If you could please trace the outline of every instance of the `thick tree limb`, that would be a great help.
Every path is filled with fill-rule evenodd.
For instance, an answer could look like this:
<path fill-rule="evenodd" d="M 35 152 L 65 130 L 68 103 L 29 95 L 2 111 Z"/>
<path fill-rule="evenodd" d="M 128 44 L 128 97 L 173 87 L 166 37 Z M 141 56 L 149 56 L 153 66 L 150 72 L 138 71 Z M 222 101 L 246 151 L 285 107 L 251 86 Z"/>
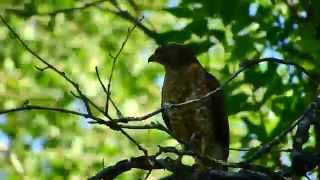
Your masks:
<path fill-rule="evenodd" d="M 133 168 L 145 170 L 150 170 L 165 169 L 173 173 L 173 174 L 162 179 L 187 179 L 191 180 L 202 179 L 209 179 L 229 180 L 233 179 L 242 180 L 254 179 L 259 180 L 271 180 L 284 179 L 279 175 L 275 173 L 271 175 L 266 173 L 257 171 L 249 170 L 242 170 L 236 173 L 228 173 L 222 170 L 218 170 L 210 169 L 206 171 L 201 171 L 195 167 L 184 165 L 175 160 L 169 158 L 163 159 L 157 159 L 157 155 L 147 157 L 143 156 L 136 157 L 126 160 L 120 161 L 114 165 L 101 169 L 97 174 L 87 179 L 92 180 L 110 180 L 115 178 L 124 172 L 132 170 Z"/>
<path fill-rule="evenodd" d="M 320 153 L 319 151 L 311 152 L 306 151 L 303 147 L 304 144 L 308 141 L 310 134 L 309 135 L 309 130 L 312 124 L 313 123 L 317 120 L 316 117 L 317 110 L 320 110 L 320 96 L 316 98 L 316 100 L 309 107 L 307 111 L 302 119 L 298 124 L 297 130 L 294 138 L 293 145 L 293 150 L 291 155 L 292 157 L 292 164 L 291 171 L 293 175 L 295 175 L 299 176 L 304 175 L 309 171 L 313 169 L 318 165 L 320 165 Z M 314 148 L 317 149 L 317 147 Z"/>

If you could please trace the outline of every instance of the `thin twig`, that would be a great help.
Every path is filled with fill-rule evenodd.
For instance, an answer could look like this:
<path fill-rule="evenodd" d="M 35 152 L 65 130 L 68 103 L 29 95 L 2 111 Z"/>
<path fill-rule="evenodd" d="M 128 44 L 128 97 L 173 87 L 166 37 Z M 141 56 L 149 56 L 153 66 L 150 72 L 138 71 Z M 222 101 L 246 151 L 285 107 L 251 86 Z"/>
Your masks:
<path fill-rule="evenodd" d="M 105 86 L 100 77 L 100 74 L 97 65 L 95 68 L 96 75 L 100 84 L 103 89 L 103 90 L 106 94 L 107 96 L 107 90 Z"/>
<path fill-rule="evenodd" d="M 58 9 L 53 11 L 47 12 L 31 12 L 31 14 L 29 14 L 28 10 L 24 9 L 5 9 L 5 11 L 12 12 L 16 14 L 19 14 L 29 16 L 54 16 L 61 13 L 71 13 L 75 11 L 86 9 L 91 7 L 96 6 L 105 2 L 109 1 L 111 0 L 99 0 L 95 1 L 89 2 L 83 4 L 80 6 L 76 7 L 66 8 Z"/>
<path fill-rule="evenodd" d="M 169 131 L 163 126 L 159 124 L 154 123 L 143 125 L 129 125 L 119 124 L 114 121 L 108 121 L 98 117 L 94 116 L 91 115 L 87 113 L 83 113 L 76 111 L 61 108 L 49 107 L 40 106 L 34 105 L 24 105 L 24 106 L 0 111 L 0 116 L 1 114 L 5 114 L 23 111 L 37 110 L 42 111 L 51 111 L 56 112 L 65 113 L 82 117 L 89 119 L 91 119 L 94 121 L 89 121 L 89 123 L 94 124 L 100 124 L 105 125 L 114 130 L 118 131 L 121 129 L 141 129 L 139 130 L 147 129 L 151 129 L 158 130 L 166 132 Z"/>
<path fill-rule="evenodd" d="M 107 88 L 107 98 L 105 107 L 105 111 L 106 115 L 108 113 L 109 101 L 111 94 L 111 83 L 115 67 L 117 61 L 125 46 L 131 34 L 136 27 L 137 25 L 136 23 L 132 26 L 134 27 L 129 28 L 126 36 L 124 40 L 121 45 L 120 49 L 118 51 L 115 56 L 111 56 L 113 59 L 111 70 L 111 72 L 109 76 Z M 140 21 L 144 18 L 142 18 L 138 21 Z"/>
<path fill-rule="evenodd" d="M 234 151 L 240 151 L 244 152 L 253 151 L 251 150 L 256 149 L 259 147 L 255 147 L 251 148 L 229 148 L 229 150 Z M 288 152 L 288 153 L 292 152 L 292 149 L 288 148 L 289 149 L 284 149 L 272 150 L 275 152 Z"/>
<path fill-rule="evenodd" d="M 85 96 L 82 97 L 85 98 L 91 106 L 92 106 L 101 113 L 104 114 L 104 110 L 96 104 L 90 99 Z M 82 99 L 81 98 L 79 95 L 77 95 L 71 91 L 71 95 L 75 97 L 76 98 Z M 107 114 L 108 115 L 104 115 L 110 120 L 112 120 L 112 117 L 111 116 Z"/>
<path fill-rule="evenodd" d="M 85 2 L 82 6 L 69 8 L 61 9 L 51 12 L 45 12 L 36 14 L 41 16 L 45 15 L 54 16 L 60 13 L 66 13 L 73 12 L 73 11 L 85 9 L 90 7 L 98 5 L 107 1 L 111 1 L 109 0 L 99 0 L 95 1 L 86 3 Z"/>
<path fill-rule="evenodd" d="M 152 113 L 146 113 L 148 114 L 138 117 L 124 117 L 117 119 L 117 121 L 127 123 L 127 122 L 136 121 L 142 121 L 154 116 L 160 113 L 164 110 L 164 108 L 160 108 L 156 110 L 151 112 Z"/>
<path fill-rule="evenodd" d="M 152 172 L 152 169 L 150 169 L 145 176 L 144 180 L 147 180 L 150 176 Z"/>
<path fill-rule="evenodd" d="M 127 137 L 130 141 L 136 145 L 139 150 L 143 152 L 143 153 L 147 158 L 148 154 L 148 151 L 143 147 L 133 138 L 124 130 L 122 129 L 124 128 L 120 128 L 120 132 Z"/>
<path fill-rule="evenodd" d="M 97 66 L 95 67 L 96 75 L 101 86 L 107 97 L 106 108 L 103 114 L 106 116 L 109 116 L 108 109 L 108 103 L 109 99 L 116 110 L 118 117 L 118 118 L 122 118 L 123 116 L 121 112 L 113 101 L 110 96 L 110 91 L 112 74 L 114 70 L 115 63 L 117 59 L 125 45 L 128 39 L 130 34 L 134 29 L 136 27 L 133 27 L 128 33 L 125 40 L 122 45 L 116 57 L 114 57 L 113 65 L 112 66 L 112 70 L 109 79 L 108 89 L 106 89 L 106 88 L 100 77 L 99 71 Z M 137 148 L 143 152 L 145 156 L 148 156 L 148 151 L 143 147 L 132 137 L 122 128 L 120 128 L 119 131 L 125 136 L 133 143 L 137 146 Z M 113 121 L 113 119 L 111 119 L 109 120 Z"/>
<path fill-rule="evenodd" d="M 95 67 L 96 75 L 97 77 L 101 87 L 102 87 L 103 90 L 107 97 L 108 97 L 108 93 L 106 88 L 104 84 L 101 79 L 99 71 L 97 66 Z M 110 101 L 114 108 L 115 108 L 117 115 L 120 119 L 124 117 L 120 110 L 116 105 L 112 98 L 110 96 Z M 104 113 L 102 114 L 108 115 L 105 111 L 101 113 Z"/>
<path fill-rule="evenodd" d="M 50 67 L 46 66 L 41 68 L 42 67 L 35 66 L 35 67 L 37 70 L 42 72 L 48 69 Z"/>
<path fill-rule="evenodd" d="M 121 10 L 117 9 L 117 11 L 111 9 L 103 8 L 99 8 L 99 9 L 110 12 L 111 13 L 115 15 L 132 23 L 136 23 L 138 28 L 143 31 L 145 35 L 146 35 L 155 41 L 158 45 L 164 44 L 164 41 L 159 38 L 159 33 L 158 33 L 155 31 L 150 29 L 142 23 L 138 21 L 137 20 L 134 16 L 129 13 L 128 11 L 120 9 Z"/>
<path fill-rule="evenodd" d="M 110 97 L 110 101 L 112 105 L 116 111 L 118 118 L 120 118 L 120 119 L 124 117 L 124 115 L 123 114 L 115 103 L 113 99 Z"/>

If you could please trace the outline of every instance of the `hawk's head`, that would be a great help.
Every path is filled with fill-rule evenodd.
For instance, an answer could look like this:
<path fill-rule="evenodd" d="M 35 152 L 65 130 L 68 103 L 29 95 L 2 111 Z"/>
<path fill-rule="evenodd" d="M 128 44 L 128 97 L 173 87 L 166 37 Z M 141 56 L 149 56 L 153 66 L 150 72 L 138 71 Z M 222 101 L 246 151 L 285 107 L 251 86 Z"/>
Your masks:
<path fill-rule="evenodd" d="M 188 65 L 197 61 L 197 60 L 191 48 L 185 45 L 175 44 L 169 44 L 158 47 L 153 54 L 149 57 L 148 62 L 157 62 L 161 64 L 166 67 L 177 68 L 183 66 Z"/>

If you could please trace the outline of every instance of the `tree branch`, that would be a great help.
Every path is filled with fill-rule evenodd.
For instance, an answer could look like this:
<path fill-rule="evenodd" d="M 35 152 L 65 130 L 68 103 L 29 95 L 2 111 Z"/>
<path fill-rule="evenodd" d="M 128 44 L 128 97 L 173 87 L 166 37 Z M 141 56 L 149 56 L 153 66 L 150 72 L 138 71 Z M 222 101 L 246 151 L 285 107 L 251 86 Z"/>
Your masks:
<path fill-rule="evenodd" d="M 317 103 L 319 101 L 319 97 L 317 97 L 314 102 L 309 105 L 303 114 L 288 127 L 284 130 L 278 135 L 272 139 L 269 143 L 267 143 L 262 146 L 252 155 L 244 162 L 249 163 L 250 163 L 262 156 L 261 155 L 266 153 L 270 151 L 272 147 L 279 143 L 280 143 L 281 139 L 283 138 L 290 132 L 299 124 L 305 121 L 305 119 L 309 119 L 310 113 L 312 113 L 315 111 L 315 107 L 318 107 L 313 104 Z"/>
<path fill-rule="evenodd" d="M 166 104 L 162 107 L 152 112 L 142 116 L 138 117 L 126 117 L 118 119 L 117 120 L 121 122 L 138 121 L 146 120 L 147 119 L 164 111 L 164 110 L 168 110 L 176 108 L 179 108 L 190 104 L 202 102 L 212 96 L 216 93 L 222 90 L 233 80 L 241 74 L 241 73 L 255 65 L 259 64 L 263 62 L 276 63 L 280 64 L 291 65 L 295 67 L 303 72 L 315 83 L 317 82 L 317 80 L 313 78 L 312 74 L 310 73 L 304 68 L 298 64 L 293 62 L 290 62 L 285 60 L 274 58 L 263 58 L 261 59 L 251 60 L 245 61 L 240 65 L 240 69 L 230 76 L 226 81 L 222 83 L 219 87 L 203 96 L 195 99 L 185 101 L 180 103 L 174 104 Z"/>
<path fill-rule="evenodd" d="M 124 40 L 121 45 L 120 49 L 118 51 L 115 56 L 110 55 L 113 59 L 111 70 L 111 72 L 109 76 L 108 82 L 107 91 L 106 93 L 107 97 L 105 108 L 105 113 L 108 114 L 109 101 L 111 94 L 111 83 L 115 67 L 117 61 L 125 46 L 131 34 L 136 27 L 137 25 L 136 23 L 131 27 L 133 28 L 129 28 L 126 36 Z M 138 21 L 140 21 L 144 18 L 142 18 Z"/>
<path fill-rule="evenodd" d="M 272 179 L 283 179 L 278 173 L 269 172 L 265 169 L 257 166 L 247 166 L 242 170 L 236 173 L 229 173 L 219 170 L 209 169 L 205 171 L 201 170 L 194 166 L 190 166 L 182 164 L 179 161 L 168 158 L 162 159 L 158 159 L 159 155 L 163 153 L 170 152 L 180 154 L 187 154 L 179 151 L 174 148 L 169 148 L 165 149 L 161 148 L 157 154 L 148 157 L 144 156 L 135 157 L 127 160 L 123 160 L 119 162 L 112 166 L 106 167 L 101 170 L 93 176 L 87 179 L 92 180 L 110 180 L 115 178 L 119 175 L 134 168 L 138 169 L 147 170 L 165 169 L 173 173 L 173 174 L 166 178 L 177 179 L 222 179 L 220 180 L 229 179 L 227 180 L 234 179 Z M 242 168 L 240 164 L 234 166 L 234 168 Z M 250 170 L 250 168 L 254 169 L 256 170 Z"/>
<path fill-rule="evenodd" d="M 163 43 L 158 37 L 158 33 L 155 32 L 150 29 L 146 26 L 140 21 L 137 20 L 134 15 L 131 14 L 127 11 L 120 8 L 116 0 L 96 0 L 98 1 L 89 2 L 77 7 L 65 8 L 56 10 L 49 12 L 31 12 L 31 13 L 26 10 L 22 9 L 23 10 L 15 9 L 5 9 L 5 11 L 11 12 L 17 15 L 23 15 L 24 17 L 37 16 L 54 16 L 61 13 L 72 13 L 79 10 L 83 10 L 91 7 L 95 7 L 105 2 L 109 2 L 114 6 L 116 10 L 112 10 L 107 8 L 98 8 L 101 10 L 107 11 L 133 24 L 135 24 L 141 30 L 149 37 L 154 40 L 157 44 L 163 44 Z"/>
<path fill-rule="evenodd" d="M 96 6 L 105 2 L 109 1 L 111 0 L 99 0 L 95 1 L 84 3 L 80 6 L 75 7 L 67 8 L 58 9 L 53 11 L 47 12 L 31 12 L 31 14 L 27 11 L 29 10 L 19 9 L 5 9 L 5 11 L 12 12 L 19 15 L 23 15 L 28 17 L 31 16 L 56 16 L 57 14 L 64 13 L 71 13 L 75 11 L 86 9 L 91 7 Z"/>

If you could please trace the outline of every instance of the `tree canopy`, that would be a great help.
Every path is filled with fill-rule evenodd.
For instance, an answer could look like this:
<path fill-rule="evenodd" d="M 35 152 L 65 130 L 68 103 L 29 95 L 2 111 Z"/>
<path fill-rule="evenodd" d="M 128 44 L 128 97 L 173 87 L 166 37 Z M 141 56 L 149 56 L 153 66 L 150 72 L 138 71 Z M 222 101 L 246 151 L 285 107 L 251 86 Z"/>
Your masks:
<path fill-rule="evenodd" d="M 127 0 L 60 0 L 50 1 L 28 0 L 2 0 L 0 4 L 0 92 L 0 162 L 0 179 L 38 179 L 81 179 L 93 176 L 105 167 L 113 165 L 122 160 L 140 156 L 153 155 L 162 152 L 161 156 L 176 158 L 181 147 L 166 131 L 161 116 L 160 100 L 163 77 L 163 70 L 159 65 L 147 63 L 147 59 L 157 46 L 172 42 L 190 45 L 205 68 L 220 80 L 225 93 L 231 132 L 229 167 L 233 166 L 246 169 L 252 168 L 237 162 L 244 162 L 254 165 L 254 170 L 261 166 L 275 172 L 281 172 L 280 176 L 296 174 L 319 179 L 320 145 L 319 101 L 320 63 L 320 1 L 314 0 L 167 0 L 149 1 Z M 139 167 L 117 177 L 121 179 L 141 179 L 148 175 L 151 180 L 170 175 L 170 171 L 165 171 L 162 164 L 155 163 L 153 169 L 163 169 L 149 171 Z M 183 157 L 183 164 L 191 166 L 193 153 Z M 161 148 L 157 145 L 176 148 Z M 73 111 L 64 113 L 61 109 Z"/>

